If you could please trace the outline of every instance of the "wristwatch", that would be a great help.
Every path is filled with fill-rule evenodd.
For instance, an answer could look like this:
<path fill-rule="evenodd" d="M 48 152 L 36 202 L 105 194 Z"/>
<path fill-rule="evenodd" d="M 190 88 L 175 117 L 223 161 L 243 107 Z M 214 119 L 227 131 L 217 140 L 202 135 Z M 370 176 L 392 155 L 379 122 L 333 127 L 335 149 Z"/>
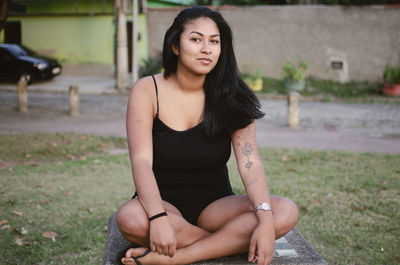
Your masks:
<path fill-rule="evenodd" d="M 268 203 L 264 202 L 260 203 L 255 209 L 255 213 L 259 210 L 267 211 L 271 211 L 272 213 L 272 209 L 271 207 Z"/>

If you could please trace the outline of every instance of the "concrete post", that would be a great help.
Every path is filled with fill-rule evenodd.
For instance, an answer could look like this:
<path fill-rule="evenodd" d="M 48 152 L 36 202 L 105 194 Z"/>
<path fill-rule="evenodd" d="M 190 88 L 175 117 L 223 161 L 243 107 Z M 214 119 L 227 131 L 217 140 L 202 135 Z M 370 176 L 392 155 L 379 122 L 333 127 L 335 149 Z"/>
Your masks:
<path fill-rule="evenodd" d="M 137 61 L 138 53 L 138 5 L 138 1 L 136 0 L 132 0 L 132 15 L 133 19 L 132 24 L 132 83 L 135 83 L 138 79 L 138 59 Z"/>
<path fill-rule="evenodd" d="M 70 85 L 69 88 L 69 100 L 70 116 L 79 116 L 80 114 L 80 101 L 78 91 L 78 86 L 74 85 Z"/>
<path fill-rule="evenodd" d="M 28 112 L 28 101 L 27 86 L 27 82 L 25 76 L 22 76 L 19 81 L 18 84 L 17 93 L 18 91 L 18 108 L 19 112 Z"/>
<path fill-rule="evenodd" d="M 116 25 L 116 48 L 117 58 L 116 71 L 117 85 L 117 89 L 122 91 L 128 88 L 128 51 L 127 34 L 126 17 L 125 12 L 125 8 L 127 4 L 126 0 L 115 0 Z"/>
<path fill-rule="evenodd" d="M 297 128 L 299 124 L 299 108 L 298 104 L 299 100 L 299 93 L 295 91 L 291 91 L 288 95 L 288 126 L 291 128 Z"/>

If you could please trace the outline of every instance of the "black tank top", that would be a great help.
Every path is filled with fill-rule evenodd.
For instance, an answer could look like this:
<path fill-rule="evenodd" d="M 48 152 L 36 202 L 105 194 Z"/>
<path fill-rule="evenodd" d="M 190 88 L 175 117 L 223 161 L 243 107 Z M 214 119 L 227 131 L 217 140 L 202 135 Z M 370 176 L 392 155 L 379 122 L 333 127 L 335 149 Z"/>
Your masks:
<path fill-rule="evenodd" d="M 158 89 L 155 78 L 153 77 L 156 91 L 157 101 L 157 111 L 153 123 L 152 135 L 153 143 L 153 170 L 162 198 L 174 204 L 179 203 L 197 202 L 212 201 L 221 197 L 221 195 L 232 194 L 232 189 L 229 181 L 228 170 L 226 165 L 231 153 L 231 140 L 230 136 L 222 133 L 212 136 L 207 136 L 202 123 L 183 131 L 177 131 L 169 127 L 159 119 Z"/>

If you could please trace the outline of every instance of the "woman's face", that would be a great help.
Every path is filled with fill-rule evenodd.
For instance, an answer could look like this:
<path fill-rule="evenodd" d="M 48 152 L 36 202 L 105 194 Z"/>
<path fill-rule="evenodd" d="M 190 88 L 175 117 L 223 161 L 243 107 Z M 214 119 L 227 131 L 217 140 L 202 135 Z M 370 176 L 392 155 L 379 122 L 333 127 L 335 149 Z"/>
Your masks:
<path fill-rule="evenodd" d="M 185 70 L 197 75 L 204 75 L 209 73 L 215 66 L 217 64 L 221 49 L 220 40 L 220 34 L 217 26 L 214 21 L 209 18 L 203 17 L 190 21 L 186 26 L 180 37 L 180 47 L 173 47 L 174 53 L 178 55 L 178 67 L 176 71 Z"/>

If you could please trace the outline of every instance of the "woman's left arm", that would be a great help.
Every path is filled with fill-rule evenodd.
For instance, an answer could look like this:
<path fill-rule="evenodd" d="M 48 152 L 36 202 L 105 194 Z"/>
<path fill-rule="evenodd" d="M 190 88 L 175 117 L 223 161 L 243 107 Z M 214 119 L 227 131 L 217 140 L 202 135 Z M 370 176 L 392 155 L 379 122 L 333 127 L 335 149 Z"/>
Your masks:
<path fill-rule="evenodd" d="M 271 201 L 269 193 L 263 165 L 259 156 L 256 140 L 256 132 L 254 120 L 251 124 L 244 128 L 236 131 L 232 134 L 232 142 L 235 154 L 240 175 L 250 201 L 254 208 L 254 209 L 261 203 L 265 202 L 271 205 Z M 250 242 L 249 255 L 249 261 L 255 261 L 256 259 L 259 265 L 269 264 L 273 257 L 275 246 L 275 232 L 272 211 L 267 211 L 259 210 L 256 214 L 258 221 L 258 225 L 254 231 Z"/>

